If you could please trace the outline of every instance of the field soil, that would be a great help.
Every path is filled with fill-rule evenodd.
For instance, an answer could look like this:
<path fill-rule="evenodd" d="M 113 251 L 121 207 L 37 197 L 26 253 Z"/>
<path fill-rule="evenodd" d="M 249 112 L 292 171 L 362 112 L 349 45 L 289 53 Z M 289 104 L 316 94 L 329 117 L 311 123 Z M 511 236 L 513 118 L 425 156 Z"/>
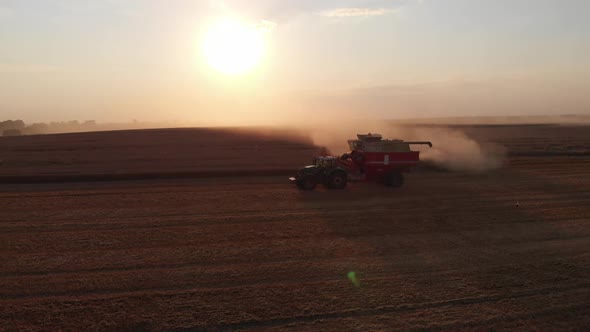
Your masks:
<path fill-rule="evenodd" d="M 306 163 L 319 149 L 297 134 L 287 139 L 270 134 L 259 135 L 200 129 L 99 133 L 0 138 L 0 174 L 5 177 L 65 174 L 96 174 L 150 172 L 208 171 L 220 166 L 231 170 L 226 176 L 144 180 L 0 185 L 0 331 L 82 331 L 317 330 L 389 331 L 394 330 L 588 330 L 590 324 L 590 129 L 586 127 L 540 126 L 460 127 L 468 136 L 483 143 L 500 145 L 507 149 L 503 167 L 485 172 L 448 171 L 435 167 L 423 167 L 407 175 L 405 187 L 394 189 L 371 183 L 353 183 L 344 191 L 323 190 L 300 192 L 282 176 L 232 172 L 236 169 L 257 171 L 287 169 Z"/>
<path fill-rule="evenodd" d="M 145 174 L 149 178 L 161 176 L 192 176 L 252 172 L 263 174 L 279 170 L 289 170 L 308 162 L 321 150 L 312 144 L 308 138 L 294 131 L 279 132 L 275 130 L 186 128 L 176 129 L 127 130 L 105 132 L 74 133 L 13 137 L 0 137 L 0 180 L 7 182 L 10 178 L 27 179 L 91 179 L 102 176 L 106 179 Z"/>

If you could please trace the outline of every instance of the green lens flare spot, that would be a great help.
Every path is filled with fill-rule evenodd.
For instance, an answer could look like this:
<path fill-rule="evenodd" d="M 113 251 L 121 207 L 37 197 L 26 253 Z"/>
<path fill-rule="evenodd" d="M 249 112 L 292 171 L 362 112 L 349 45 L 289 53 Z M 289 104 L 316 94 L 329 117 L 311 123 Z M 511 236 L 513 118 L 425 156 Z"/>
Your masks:
<path fill-rule="evenodd" d="M 349 271 L 347 275 L 348 279 L 352 282 L 355 287 L 360 287 L 360 281 L 357 277 L 356 273 L 353 271 Z"/>

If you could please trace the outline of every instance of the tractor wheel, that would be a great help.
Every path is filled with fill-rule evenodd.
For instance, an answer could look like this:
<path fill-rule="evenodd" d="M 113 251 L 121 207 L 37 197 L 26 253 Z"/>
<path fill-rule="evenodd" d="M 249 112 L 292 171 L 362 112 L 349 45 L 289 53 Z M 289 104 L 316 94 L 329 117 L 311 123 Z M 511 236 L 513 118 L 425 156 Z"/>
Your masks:
<path fill-rule="evenodd" d="M 387 177 L 385 182 L 387 186 L 394 187 L 400 187 L 402 186 L 404 182 L 404 178 L 402 173 L 398 172 L 391 172 Z"/>
<path fill-rule="evenodd" d="M 296 184 L 299 189 L 309 191 L 314 190 L 317 184 L 314 177 L 308 175 L 298 180 L 297 180 Z"/>
<path fill-rule="evenodd" d="M 347 175 L 345 172 L 341 171 L 336 171 L 329 175 L 327 183 L 328 188 L 333 189 L 343 189 L 346 187 L 347 183 Z"/>

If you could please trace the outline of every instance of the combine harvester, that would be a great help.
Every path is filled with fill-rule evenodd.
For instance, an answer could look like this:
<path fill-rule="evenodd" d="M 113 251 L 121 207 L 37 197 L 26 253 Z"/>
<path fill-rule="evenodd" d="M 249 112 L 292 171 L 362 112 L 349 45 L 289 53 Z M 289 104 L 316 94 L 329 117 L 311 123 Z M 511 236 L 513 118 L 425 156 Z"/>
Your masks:
<path fill-rule="evenodd" d="M 412 151 L 409 145 L 427 145 L 432 148 L 432 143 L 427 141 L 415 142 L 408 142 L 401 140 L 384 140 L 380 134 L 357 134 L 358 139 L 348 141 L 351 152 L 338 156 L 319 156 L 314 159 L 314 164 L 299 169 L 295 177 L 289 177 L 290 181 L 295 183 L 300 190 L 313 190 L 318 184 L 322 184 L 331 189 L 344 189 L 349 181 L 378 181 L 392 187 L 401 187 L 404 181 L 403 172 L 409 172 L 410 168 L 417 165 L 419 161 L 419 151 Z"/>

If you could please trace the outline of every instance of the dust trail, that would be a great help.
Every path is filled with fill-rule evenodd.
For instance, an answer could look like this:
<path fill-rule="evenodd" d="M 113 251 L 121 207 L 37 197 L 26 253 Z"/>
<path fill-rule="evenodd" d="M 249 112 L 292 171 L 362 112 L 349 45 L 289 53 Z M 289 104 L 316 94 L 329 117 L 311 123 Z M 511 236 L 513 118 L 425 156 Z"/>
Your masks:
<path fill-rule="evenodd" d="M 421 160 L 429 161 L 445 169 L 456 171 L 471 171 L 478 172 L 491 170 L 499 168 L 503 165 L 506 153 L 503 147 L 489 143 L 481 143 L 469 137 L 459 129 L 440 126 L 398 125 L 383 121 L 363 120 L 365 121 L 351 121 L 334 125 L 324 125 L 306 129 L 314 144 L 325 147 L 333 154 L 341 154 L 348 151 L 347 140 L 356 138 L 356 133 L 377 133 L 382 134 L 384 138 L 409 140 L 430 141 L 434 144 L 432 148 L 416 146 L 411 148 L 421 151 Z"/>
<path fill-rule="evenodd" d="M 408 135 L 408 139 L 416 139 L 419 137 L 425 137 L 434 143 L 432 148 L 420 148 L 422 160 L 430 161 L 449 170 L 466 171 L 474 171 L 478 172 L 492 170 L 502 167 L 506 154 L 504 147 L 489 143 L 486 144 L 478 142 L 470 138 L 459 130 L 441 127 L 439 128 L 430 128 L 418 127 L 413 129 Z"/>

